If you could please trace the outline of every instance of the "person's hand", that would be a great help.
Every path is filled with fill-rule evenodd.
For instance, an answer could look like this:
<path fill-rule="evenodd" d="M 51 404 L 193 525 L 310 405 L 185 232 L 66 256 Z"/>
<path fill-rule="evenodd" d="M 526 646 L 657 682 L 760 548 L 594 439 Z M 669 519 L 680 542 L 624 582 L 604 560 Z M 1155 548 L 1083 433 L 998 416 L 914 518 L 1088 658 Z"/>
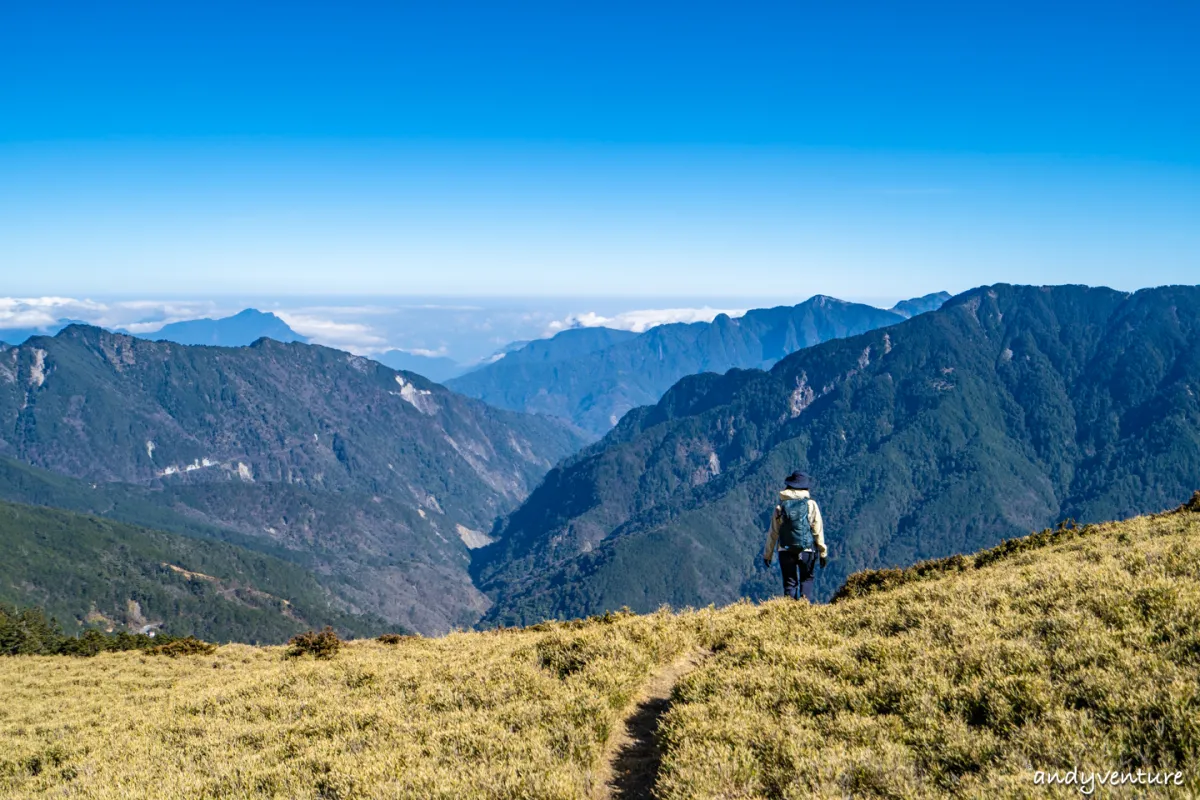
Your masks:
<path fill-rule="evenodd" d="M 820 556 L 819 560 L 820 566 L 822 569 L 826 567 L 827 563 L 827 556 Z"/>
<path fill-rule="evenodd" d="M 771 559 L 767 558 L 763 559 L 764 566 L 769 567 L 771 563 Z"/>

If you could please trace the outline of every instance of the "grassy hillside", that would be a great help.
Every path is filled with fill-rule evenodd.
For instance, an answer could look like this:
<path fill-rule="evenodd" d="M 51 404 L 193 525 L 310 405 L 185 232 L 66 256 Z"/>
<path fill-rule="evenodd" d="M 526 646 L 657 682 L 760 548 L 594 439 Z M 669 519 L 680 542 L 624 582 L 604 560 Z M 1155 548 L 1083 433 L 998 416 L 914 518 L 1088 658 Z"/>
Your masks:
<path fill-rule="evenodd" d="M 70 784 L 85 797 L 283 797 L 541 798 L 585 796 L 605 739 L 650 670 L 688 644 L 688 629 L 667 615 L 627 618 L 576 630 L 565 627 L 520 633 L 456 634 L 440 639 L 411 639 L 397 646 L 357 641 L 329 662 L 283 660 L 281 650 L 229 644 L 212 656 L 195 659 L 15 657 L 0 663 L 0 795 L 37 796 Z"/>
<path fill-rule="evenodd" d="M 664 720 L 663 733 L 669 743 L 658 786 L 662 798 L 775 797 L 832 797 L 1043 796 L 1044 787 L 1033 786 L 1034 771 L 1183 770 L 1191 797 L 1200 787 L 1200 493 L 1186 511 L 1087 528 L 1041 548 L 999 548 L 988 556 L 942 562 L 949 570 L 908 571 L 909 581 L 894 589 L 823 607 L 774 603 L 765 608 L 737 605 L 720 616 L 719 653 L 677 687 L 677 702 Z"/>
<path fill-rule="evenodd" d="M 150 530 L 66 511 L 0 502 L 0 602 L 41 606 L 59 619 L 70 633 L 86 622 L 104 628 L 136 630 L 146 626 L 178 635 L 195 635 L 209 640 L 279 642 L 314 625 L 333 624 L 348 633 L 365 634 L 386 627 L 381 619 L 346 614 L 309 572 L 293 564 L 225 543 L 198 540 L 167 532 Z"/>
<path fill-rule="evenodd" d="M 675 614 L 629 615 L 386 644 L 357 640 L 329 661 L 284 658 L 283 649 L 228 645 L 211 656 L 171 659 L 125 653 L 86 658 L 16 657 L 0 661 L 0 795 L 26 798 L 68 792 L 81 797 L 234 797 L 589 798 L 602 796 L 611 740 L 651 676 L 686 653 L 707 653 L 699 667 L 675 684 L 672 704 L 658 723 L 663 746 L 654 785 L 659 798 L 944 797 L 1079 796 L 1077 789 L 1035 786 L 1036 771 L 1182 771 L 1182 786 L 1148 788 L 1153 796 L 1195 796 L 1200 784 L 1200 494 L 1189 506 L 1167 514 L 1042 534 L 971 557 L 858 576 L 843 600 L 823 607 L 779 600 Z M 1139 797 L 1148 787 L 1126 786 L 1096 796 Z"/>

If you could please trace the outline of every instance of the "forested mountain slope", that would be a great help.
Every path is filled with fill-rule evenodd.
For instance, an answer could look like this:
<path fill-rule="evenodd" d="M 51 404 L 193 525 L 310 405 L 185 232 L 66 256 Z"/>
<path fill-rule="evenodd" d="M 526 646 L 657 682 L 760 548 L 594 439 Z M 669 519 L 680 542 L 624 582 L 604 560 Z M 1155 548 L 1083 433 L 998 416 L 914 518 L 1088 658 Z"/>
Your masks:
<path fill-rule="evenodd" d="M 967 291 L 939 309 L 894 326 L 800 350 L 767 372 L 734 370 L 725 375 L 703 374 L 680 380 L 657 405 L 632 411 L 606 438 L 559 466 L 508 520 L 497 543 L 477 553 L 473 568 L 479 585 L 497 600 L 487 619 L 499 623 L 583 615 L 626 605 L 636 610 L 724 602 L 776 592 L 777 570 L 765 570 L 758 555 L 781 478 L 797 467 L 815 476 L 834 557 L 817 584 L 825 597 L 854 569 L 899 564 L 975 549 L 1069 516 L 1083 521 L 1118 518 L 1162 507 L 1200 483 L 1200 287 L 1166 287 L 1129 294 L 1101 288 L 996 286 Z"/>
<path fill-rule="evenodd" d="M 229 543 L 290 562 L 308 572 L 352 614 L 378 615 L 399 626 L 428 634 L 474 625 L 490 601 L 474 587 L 468 574 L 469 549 L 459 537 L 441 534 L 436 520 L 405 503 L 352 491 L 328 492 L 297 485 L 217 481 L 177 485 L 163 483 L 147 486 L 122 483 L 91 483 L 53 473 L 0 456 L 0 499 L 73 511 L 196 538 Z"/>
<path fill-rule="evenodd" d="M 136 527 L 61 510 L 0 502 L 0 602 L 39 606 L 56 615 L 70 634 L 84 624 L 119 630 L 162 631 L 178 635 L 195 635 L 207 640 L 279 643 L 304 630 L 330 624 L 348 634 L 370 635 L 388 627 L 379 617 L 350 614 L 308 571 L 291 563 L 227 543 L 204 541 L 176 534 Z"/>
<path fill-rule="evenodd" d="M 327 348 L 264 339 L 247 348 L 191 347 L 148 341 L 83 326 L 70 326 L 53 338 L 37 337 L 20 347 L 0 349 L 0 454 L 99 486 L 111 482 L 141 485 L 167 495 L 166 506 L 218 527 L 237 530 L 268 545 L 312 555 L 344 583 L 358 608 L 430 633 L 476 620 L 488 601 L 471 587 L 466 571 L 468 548 L 484 543 L 496 517 L 516 507 L 551 465 L 578 446 L 580 439 L 558 421 L 494 409 L 408 373 L 399 373 L 372 361 Z M 156 521 L 133 517 L 126 521 L 157 525 Z"/>

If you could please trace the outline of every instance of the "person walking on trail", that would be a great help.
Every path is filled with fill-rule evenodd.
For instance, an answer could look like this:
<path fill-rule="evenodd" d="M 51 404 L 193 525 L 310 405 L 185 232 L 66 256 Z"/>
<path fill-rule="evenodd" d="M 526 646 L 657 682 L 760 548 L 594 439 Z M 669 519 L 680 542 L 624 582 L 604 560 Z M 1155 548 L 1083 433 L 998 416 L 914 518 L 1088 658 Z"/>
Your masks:
<path fill-rule="evenodd" d="M 811 477 L 797 470 L 785 479 L 785 488 L 779 493 L 779 503 L 775 508 L 763 556 L 764 563 L 770 567 L 774 552 L 778 549 L 785 594 L 794 599 L 804 598 L 813 603 L 813 579 L 817 562 L 823 569 L 827 563 L 828 550 L 825 542 L 822 516 L 818 504 L 810 497 Z"/>

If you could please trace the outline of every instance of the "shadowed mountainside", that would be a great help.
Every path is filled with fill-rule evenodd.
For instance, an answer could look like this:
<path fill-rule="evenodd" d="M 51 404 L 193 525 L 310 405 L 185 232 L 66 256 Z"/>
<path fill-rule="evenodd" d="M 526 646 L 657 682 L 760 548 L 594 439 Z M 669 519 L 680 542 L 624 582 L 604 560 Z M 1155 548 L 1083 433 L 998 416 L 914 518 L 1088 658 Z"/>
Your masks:
<path fill-rule="evenodd" d="M 85 624 L 128 631 L 160 631 L 180 635 L 196 635 L 207 640 L 278 643 L 309 628 L 330 624 L 348 634 L 368 635 L 387 628 L 382 618 L 351 614 L 305 569 L 277 558 L 223 542 L 206 541 L 59 510 L 0 502 L 0 602 L 41 606 L 64 622 L 69 633 Z"/>

